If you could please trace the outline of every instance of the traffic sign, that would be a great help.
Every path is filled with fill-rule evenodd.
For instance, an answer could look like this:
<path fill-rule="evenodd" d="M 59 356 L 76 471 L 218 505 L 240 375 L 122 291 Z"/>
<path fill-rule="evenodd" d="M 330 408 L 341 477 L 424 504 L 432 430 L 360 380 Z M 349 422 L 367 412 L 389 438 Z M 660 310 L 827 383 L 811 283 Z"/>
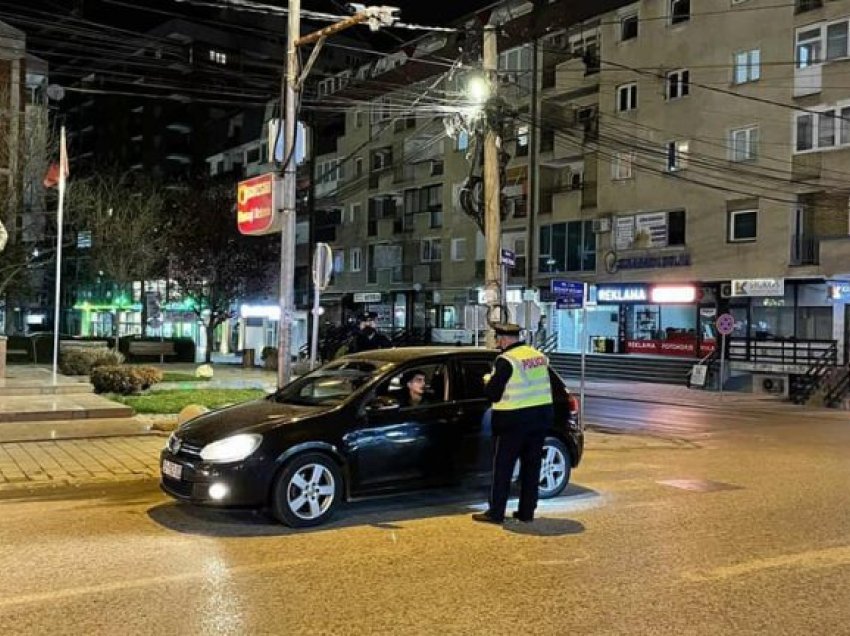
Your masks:
<path fill-rule="evenodd" d="M 501 249 L 501 264 L 506 265 L 510 267 L 514 267 L 516 263 L 516 255 L 514 251 L 506 249 Z"/>
<path fill-rule="evenodd" d="M 551 291 L 556 300 L 557 309 L 579 309 L 584 307 L 585 297 L 584 298 L 585 284 L 581 282 L 558 280 L 551 280 Z"/>
<path fill-rule="evenodd" d="M 735 319 L 730 313 L 726 313 L 719 316 L 715 322 L 718 333 L 724 336 L 731 334 L 734 330 L 735 324 Z"/>

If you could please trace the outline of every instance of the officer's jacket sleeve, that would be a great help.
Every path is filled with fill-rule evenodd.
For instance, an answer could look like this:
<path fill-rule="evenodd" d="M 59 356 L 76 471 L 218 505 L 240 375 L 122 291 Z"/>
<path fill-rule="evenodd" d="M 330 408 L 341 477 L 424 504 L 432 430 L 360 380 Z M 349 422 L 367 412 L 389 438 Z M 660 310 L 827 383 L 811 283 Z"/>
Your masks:
<path fill-rule="evenodd" d="M 512 364 L 503 358 L 500 357 L 496 359 L 494 372 L 488 383 L 484 387 L 485 396 L 493 403 L 500 401 L 504 392 L 506 386 L 513 372 Z"/>

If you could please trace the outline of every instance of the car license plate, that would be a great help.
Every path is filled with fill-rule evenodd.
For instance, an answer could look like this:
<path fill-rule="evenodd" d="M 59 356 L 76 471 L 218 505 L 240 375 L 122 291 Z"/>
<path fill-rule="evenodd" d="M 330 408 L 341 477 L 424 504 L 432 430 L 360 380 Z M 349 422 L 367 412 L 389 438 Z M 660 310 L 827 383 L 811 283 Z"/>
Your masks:
<path fill-rule="evenodd" d="M 162 472 L 164 475 L 176 480 L 181 480 L 182 476 L 182 465 L 168 460 L 163 460 L 162 467 Z"/>

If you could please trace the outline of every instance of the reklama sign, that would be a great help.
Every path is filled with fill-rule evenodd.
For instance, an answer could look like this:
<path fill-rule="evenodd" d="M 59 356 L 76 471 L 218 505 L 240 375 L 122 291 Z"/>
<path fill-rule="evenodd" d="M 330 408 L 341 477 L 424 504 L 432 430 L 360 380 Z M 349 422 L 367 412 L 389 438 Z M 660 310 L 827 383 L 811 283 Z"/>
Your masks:
<path fill-rule="evenodd" d="M 239 182 L 237 193 L 237 220 L 239 232 L 246 235 L 261 235 L 279 231 L 280 227 L 275 194 L 276 173 L 270 173 Z"/>

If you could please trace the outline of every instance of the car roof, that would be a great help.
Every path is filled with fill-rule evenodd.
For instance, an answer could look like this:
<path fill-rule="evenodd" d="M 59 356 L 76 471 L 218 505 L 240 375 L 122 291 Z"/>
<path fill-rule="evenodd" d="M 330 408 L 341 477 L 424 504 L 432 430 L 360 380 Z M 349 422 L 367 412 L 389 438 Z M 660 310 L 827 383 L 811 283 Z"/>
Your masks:
<path fill-rule="evenodd" d="M 397 364 L 417 359 L 438 356 L 465 357 L 474 355 L 488 357 L 496 355 L 498 351 L 481 347 L 435 346 L 419 346 L 415 347 L 404 347 L 385 349 L 378 349 L 366 351 L 345 356 L 346 359 L 358 359 L 374 361 L 385 361 Z"/>

